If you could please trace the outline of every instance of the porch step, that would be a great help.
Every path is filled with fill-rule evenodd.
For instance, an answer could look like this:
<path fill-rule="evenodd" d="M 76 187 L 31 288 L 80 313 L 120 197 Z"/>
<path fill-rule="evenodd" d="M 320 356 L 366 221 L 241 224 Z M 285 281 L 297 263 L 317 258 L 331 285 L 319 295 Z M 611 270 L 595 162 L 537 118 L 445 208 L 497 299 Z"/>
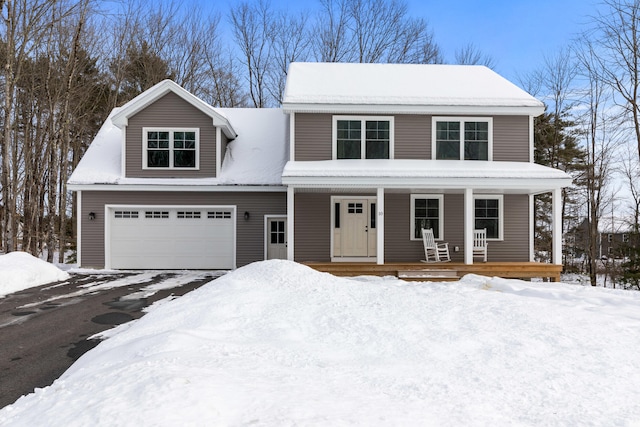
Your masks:
<path fill-rule="evenodd" d="M 456 281 L 460 279 L 457 271 L 452 269 L 413 269 L 409 270 L 397 270 L 397 278 L 407 281 Z"/>

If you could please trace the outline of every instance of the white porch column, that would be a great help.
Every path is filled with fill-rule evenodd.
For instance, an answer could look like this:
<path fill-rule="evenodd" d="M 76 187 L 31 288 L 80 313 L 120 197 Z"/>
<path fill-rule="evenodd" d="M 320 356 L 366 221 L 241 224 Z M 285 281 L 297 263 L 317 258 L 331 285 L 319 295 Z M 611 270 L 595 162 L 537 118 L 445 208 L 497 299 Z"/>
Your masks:
<path fill-rule="evenodd" d="M 384 251 L 385 247 L 384 236 L 384 226 L 385 222 L 384 213 L 384 188 L 377 188 L 376 219 L 376 223 L 377 241 L 376 245 L 377 253 L 377 264 L 381 265 L 384 264 Z"/>
<path fill-rule="evenodd" d="M 287 259 L 294 262 L 294 189 L 291 185 L 287 189 Z"/>
<path fill-rule="evenodd" d="M 553 189 L 552 196 L 552 214 L 553 218 L 552 225 L 552 242 L 553 264 L 562 264 L 562 216 L 561 205 L 562 201 L 561 194 L 562 189 Z"/>
<path fill-rule="evenodd" d="M 466 188 L 464 191 L 464 264 L 473 264 L 473 242 L 474 220 L 474 208 L 473 193 L 472 189 Z"/>

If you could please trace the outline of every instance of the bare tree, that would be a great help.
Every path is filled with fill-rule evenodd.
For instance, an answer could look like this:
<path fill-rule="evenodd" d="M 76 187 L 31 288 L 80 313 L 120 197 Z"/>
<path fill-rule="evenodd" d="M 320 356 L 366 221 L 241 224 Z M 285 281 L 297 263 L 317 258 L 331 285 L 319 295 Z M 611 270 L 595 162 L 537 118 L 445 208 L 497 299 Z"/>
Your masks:
<path fill-rule="evenodd" d="M 638 153 L 640 158 L 640 105 L 638 99 L 640 88 L 640 0 L 603 0 L 606 10 L 597 14 L 593 19 L 593 27 L 587 32 L 586 37 L 591 41 L 592 51 L 592 61 L 599 63 L 597 78 L 612 89 L 615 94 L 614 100 L 622 107 L 631 119 L 637 145 Z"/>
<path fill-rule="evenodd" d="M 628 224 L 635 233 L 640 232 L 640 160 L 629 150 L 623 154 L 620 163 L 621 167 L 621 171 L 623 178 L 626 183 L 630 198 L 628 207 L 630 208 L 630 217 Z"/>
<path fill-rule="evenodd" d="M 585 137 L 588 160 L 583 178 L 586 190 L 587 210 L 587 216 L 589 227 L 587 257 L 591 286 L 597 286 L 597 263 L 600 256 L 598 252 L 599 224 L 605 208 L 611 200 L 607 193 L 607 188 L 612 172 L 612 160 L 615 150 L 620 142 L 619 116 L 611 107 L 611 93 L 606 85 L 600 78 L 602 74 L 602 64 L 598 59 L 591 43 L 587 40 L 583 40 L 582 47 L 578 52 L 580 62 L 587 89 L 584 103 L 585 113 L 581 123 Z"/>
<path fill-rule="evenodd" d="M 250 4 L 246 2 L 242 2 L 232 9 L 229 16 L 236 43 L 241 52 L 247 75 L 247 81 L 250 98 L 256 108 L 266 107 L 269 103 L 267 84 L 267 76 L 271 66 L 272 49 L 269 43 L 273 30 L 273 15 L 268 3 L 261 0 L 256 4 Z"/>
<path fill-rule="evenodd" d="M 320 0 L 321 8 L 314 29 L 316 36 L 313 40 L 312 46 L 317 60 L 321 62 L 351 62 L 353 59 L 352 53 L 354 50 L 348 27 L 349 17 L 348 0 Z"/>
<path fill-rule="evenodd" d="M 308 15 L 305 13 L 293 16 L 288 15 L 282 11 L 276 19 L 271 35 L 272 57 L 273 64 L 268 73 L 269 81 L 269 92 L 279 105 L 282 100 L 288 69 L 291 62 L 307 60 L 310 43 L 310 38 L 308 32 Z"/>
<path fill-rule="evenodd" d="M 478 49 L 473 43 L 470 43 L 465 46 L 456 50 L 454 56 L 456 64 L 465 65 L 482 65 L 495 70 L 496 64 L 494 58 Z"/>

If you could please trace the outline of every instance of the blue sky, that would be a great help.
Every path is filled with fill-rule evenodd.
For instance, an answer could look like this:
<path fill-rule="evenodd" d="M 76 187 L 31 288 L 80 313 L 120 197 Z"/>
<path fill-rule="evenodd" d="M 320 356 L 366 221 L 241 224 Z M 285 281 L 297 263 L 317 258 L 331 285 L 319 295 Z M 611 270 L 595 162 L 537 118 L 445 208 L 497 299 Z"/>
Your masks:
<path fill-rule="evenodd" d="M 469 0 L 406 0 L 411 16 L 425 18 L 433 30 L 436 42 L 440 45 L 446 60 L 453 62 L 455 50 L 472 43 L 480 50 L 494 58 L 496 65 L 496 71 L 514 82 L 518 76 L 528 73 L 536 69 L 543 60 L 545 54 L 552 55 L 561 47 L 569 44 L 584 27 L 589 20 L 589 15 L 594 15 L 597 10 L 598 0 L 493 0 L 486 1 Z M 316 0 L 270 0 L 273 8 L 285 8 L 289 10 L 314 9 L 319 5 Z M 227 0 L 227 4 L 235 4 L 235 0 Z"/>

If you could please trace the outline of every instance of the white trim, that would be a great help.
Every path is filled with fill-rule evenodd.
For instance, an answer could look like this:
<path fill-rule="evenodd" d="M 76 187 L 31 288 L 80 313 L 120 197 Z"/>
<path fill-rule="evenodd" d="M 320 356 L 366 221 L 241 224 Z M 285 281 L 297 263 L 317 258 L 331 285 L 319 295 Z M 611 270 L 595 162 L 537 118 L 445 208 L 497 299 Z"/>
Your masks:
<path fill-rule="evenodd" d="M 562 207 L 561 209 L 562 201 L 562 189 L 554 189 L 552 193 L 552 250 L 553 264 L 562 265 Z"/>
<path fill-rule="evenodd" d="M 361 121 L 361 155 L 360 159 L 366 160 L 366 121 L 389 121 L 389 159 L 394 159 L 394 116 L 361 116 L 363 115 L 354 116 L 334 115 L 332 118 L 332 159 L 337 161 L 337 121 Z"/>
<path fill-rule="evenodd" d="M 200 128 L 165 127 L 142 127 L 142 170 L 199 170 L 200 150 Z M 169 167 L 149 167 L 147 163 L 148 159 L 147 153 L 148 149 L 148 145 L 147 140 L 149 132 L 169 132 L 169 145 L 168 149 L 169 153 Z M 174 161 L 174 134 L 177 132 L 195 132 L 195 167 L 176 167 L 173 165 Z"/>
<path fill-rule="evenodd" d="M 294 237 L 294 212 L 295 192 L 294 187 L 287 187 L 287 216 L 287 238 L 288 242 L 287 249 L 287 259 L 290 261 L 294 261 L 294 254 L 295 256 L 294 247 L 295 240 Z"/>
<path fill-rule="evenodd" d="M 473 238 L 474 228 L 474 205 L 473 190 L 469 188 L 464 190 L 464 225 L 463 229 L 464 235 L 464 263 L 468 265 L 473 264 L 473 244 L 474 236 Z"/>
<path fill-rule="evenodd" d="M 82 248 L 81 243 L 82 223 L 83 219 L 82 210 L 82 192 L 78 191 L 76 194 L 76 221 L 77 219 L 76 228 L 76 234 L 77 232 L 76 241 L 76 261 L 78 266 L 82 268 L 81 259 L 81 250 Z"/>
<path fill-rule="evenodd" d="M 528 115 L 538 116 L 544 113 L 544 106 L 490 106 L 492 105 L 480 106 L 450 105 L 400 105 L 378 104 L 338 104 L 334 103 L 328 104 L 283 103 L 282 107 L 284 112 L 291 113 L 333 113 L 339 111 L 345 114 L 405 114 L 438 115 Z"/>
<path fill-rule="evenodd" d="M 149 89 L 140 94 L 120 108 L 120 110 L 111 118 L 114 125 L 121 129 L 128 126 L 128 118 L 134 115 L 159 99 L 168 93 L 172 92 L 211 118 L 213 125 L 222 127 L 224 132 L 230 139 L 234 139 L 237 135 L 227 118 L 213 107 L 199 98 L 189 92 L 173 81 L 167 79 L 158 83 Z"/>
<path fill-rule="evenodd" d="M 419 177 L 415 178 L 391 177 L 355 177 L 351 176 L 321 177 L 283 177 L 283 185 L 294 185 L 299 188 L 372 189 L 382 187 L 389 189 L 397 189 L 432 190 L 443 191 L 450 190 L 459 191 L 466 188 L 482 191 L 511 192 L 515 194 L 536 194 L 571 185 L 571 180 L 558 179 L 512 178 L 505 177 L 487 178 L 439 178 Z"/>
<path fill-rule="evenodd" d="M 166 192 L 264 192 L 286 192 L 288 188 L 284 186 L 260 185 L 222 185 L 208 184 L 198 185 L 188 184 L 182 185 L 178 184 L 68 184 L 67 189 L 71 191 L 146 191 L 155 192 L 159 191 Z M 179 181 L 178 178 L 173 180 Z"/>
<path fill-rule="evenodd" d="M 459 160 L 465 160 L 464 155 L 465 146 L 464 131 L 464 123 L 469 122 L 484 122 L 488 123 L 488 159 L 485 161 L 493 161 L 493 117 L 471 117 L 449 116 L 432 116 L 432 120 L 431 127 L 432 125 L 431 146 L 432 160 L 437 160 L 436 125 L 437 122 L 460 122 L 460 135 Z M 481 160 L 467 160 L 470 161 L 483 161 Z"/>
<path fill-rule="evenodd" d="M 444 214 L 444 195 L 440 194 L 411 194 L 410 201 L 410 241 L 422 241 L 422 238 L 415 238 L 415 199 L 435 199 L 439 201 L 439 224 L 438 235 L 439 237 L 434 240 L 440 241 L 444 240 L 444 223 L 445 219 Z"/>
<path fill-rule="evenodd" d="M 269 233 L 268 224 L 269 220 L 274 219 L 283 219 L 287 222 L 287 215 L 265 214 L 264 217 L 264 246 L 263 259 L 267 261 L 268 251 Z M 288 234 L 286 239 L 284 240 L 288 250 Z M 287 225 L 288 230 L 288 224 Z"/>
<path fill-rule="evenodd" d="M 293 112 L 289 114 L 290 118 L 289 125 L 289 134 L 290 154 L 289 158 L 290 162 L 295 160 L 295 112 Z"/>
<path fill-rule="evenodd" d="M 473 194 L 473 226 L 475 229 L 475 201 L 478 200 L 490 200 L 488 199 L 498 200 L 499 229 L 498 230 L 499 235 L 498 238 L 491 238 L 487 237 L 487 241 L 504 241 L 504 220 L 505 222 L 504 213 L 504 195 L 486 194 Z"/>
<path fill-rule="evenodd" d="M 535 232 L 534 209 L 535 199 L 534 195 L 529 195 L 528 199 L 529 203 L 529 261 L 533 263 L 535 259 L 535 255 L 534 240 Z"/>
<path fill-rule="evenodd" d="M 216 172 L 216 177 L 220 176 L 220 173 L 222 165 L 222 147 L 221 149 L 222 141 L 222 132 L 220 127 L 216 127 L 216 169 L 215 174 Z M 199 159 L 199 155 L 198 154 L 197 159 Z"/>
<path fill-rule="evenodd" d="M 385 242 L 384 235 L 385 228 L 384 205 L 385 199 L 383 186 L 377 189 L 376 206 L 376 246 L 377 264 L 384 265 Z"/>
<path fill-rule="evenodd" d="M 234 235 L 233 244 L 233 269 L 237 268 L 237 205 L 166 205 L 158 204 L 154 205 L 146 204 L 105 204 L 104 207 L 104 249 L 105 269 L 111 269 L 110 238 L 110 223 L 111 217 L 110 212 L 116 209 L 228 209 L 232 211 L 233 231 Z"/>

